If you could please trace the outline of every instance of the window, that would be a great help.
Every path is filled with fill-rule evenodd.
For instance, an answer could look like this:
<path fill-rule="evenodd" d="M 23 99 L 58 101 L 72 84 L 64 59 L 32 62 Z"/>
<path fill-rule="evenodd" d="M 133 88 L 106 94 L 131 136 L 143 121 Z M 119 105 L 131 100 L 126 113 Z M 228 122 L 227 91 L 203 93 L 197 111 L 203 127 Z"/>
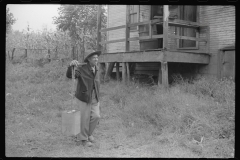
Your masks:
<path fill-rule="evenodd" d="M 137 23 L 138 21 L 138 13 L 139 5 L 129 5 L 129 9 L 130 11 L 129 12 L 130 16 L 129 14 L 130 19 L 130 23 Z M 137 30 L 137 26 L 133 26 L 135 27 L 131 27 L 130 30 L 132 31 L 136 31 Z"/>
<path fill-rule="evenodd" d="M 180 19 L 183 20 L 195 22 L 197 22 L 197 6 L 191 6 L 185 5 L 187 6 L 180 6 Z M 197 43 L 196 41 L 188 40 L 179 40 L 179 48 L 187 48 L 191 49 L 197 48 Z M 181 36 L 196 37 L 196 29 L 188 28 L 186 28 L 180 27 L 180 34 Z"/>

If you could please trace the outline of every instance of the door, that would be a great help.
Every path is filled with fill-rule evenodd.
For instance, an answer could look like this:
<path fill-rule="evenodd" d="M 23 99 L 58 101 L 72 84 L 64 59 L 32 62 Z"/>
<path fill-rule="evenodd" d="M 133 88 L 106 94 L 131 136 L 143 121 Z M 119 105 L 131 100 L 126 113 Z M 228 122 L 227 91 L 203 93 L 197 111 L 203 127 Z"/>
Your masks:
<path fill-rule="evenodd" d="M 227 78 L 232 77 L 234 80 L 235 78 L 235 50 L 231 51 L 227 51 L 223 52 L 222 67 L 222 73 L 221 77 L 229 77 Z"/>
<path fill-rule="evenodd" d="M 197 22 L 197 6 L 183 5 L 185 6 L 180 6 L 180 19 L 183 20 L 195 22 Z M 180 27 L 180 35 L 183 36 L 196 37 L 196 30 L 191 28 L 186 28 Z M 180 40 L 179 44 L 179 48 L 192 47 L 196 47 L 196 41 L 188 40 L 181 40 L 180 38 L 179 42 Z"/>

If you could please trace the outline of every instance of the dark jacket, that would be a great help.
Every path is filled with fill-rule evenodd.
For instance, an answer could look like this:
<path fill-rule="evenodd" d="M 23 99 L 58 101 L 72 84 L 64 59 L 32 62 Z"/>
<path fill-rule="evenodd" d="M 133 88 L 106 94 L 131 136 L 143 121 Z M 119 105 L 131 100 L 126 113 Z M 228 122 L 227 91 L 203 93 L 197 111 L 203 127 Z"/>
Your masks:
<path fill-rule="evenodd" d="M 82 101 L 87 103 L 91 103 L 92 101 L 92 94 L 93 88 L 95 85 L 96 93 L 96 98 L 98 102 L 99 100 L 99 92 L 100 84 L 98 71 L 98 67 L 96 65 L 95 70 L 95 75 L 92 71 L 92 69 L 89 63 L 86 64 L 81 66 L 78 66 L 75 71 L 75 78 L 77 78 L 77 86 L 75 94 L 75 97 Z M 72 78 L 72 67 L 69 66 L 67 70 L 66 76 L 69 78 Z"/>

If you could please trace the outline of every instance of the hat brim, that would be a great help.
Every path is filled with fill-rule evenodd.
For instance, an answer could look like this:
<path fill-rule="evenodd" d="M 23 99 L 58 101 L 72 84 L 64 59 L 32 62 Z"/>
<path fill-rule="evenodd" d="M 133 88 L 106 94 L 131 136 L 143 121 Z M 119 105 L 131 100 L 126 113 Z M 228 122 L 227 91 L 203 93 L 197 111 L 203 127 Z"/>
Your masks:
<path fill-rule="evenodd" d="M 99 55 L 97 56 L 101 55 L 101 51 L 96 51 L 91 53 L 85 57 L 84 62 L 87 62 L 89 57 L 93 56 L 94 55 Z"/>

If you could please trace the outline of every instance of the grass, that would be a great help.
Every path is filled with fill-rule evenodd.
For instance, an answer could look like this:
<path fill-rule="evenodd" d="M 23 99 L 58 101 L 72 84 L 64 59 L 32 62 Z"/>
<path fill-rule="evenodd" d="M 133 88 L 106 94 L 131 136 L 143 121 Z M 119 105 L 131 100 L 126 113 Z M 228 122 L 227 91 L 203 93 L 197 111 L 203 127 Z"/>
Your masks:
<path fill-rule="evenodd" d="M 138 128 L 145 129 L 143 128 L 152 125 L 155 129 L 151 131 L 153 135 L 165 135 L 174 134 L 178 144 L 190 149 L 202 155 L 210 156 L 210 152 L 218 154 L 218 156 L 228 157 L 233 150 L 234 146 L 235 120 L 234 121 L 235 109 L 235 83 L 231 80 L 225 79 L 219 80 L 202 78 L 191 83 L 184 81 L 178 81 L 168 90 L 164 90 L 163 88 L 151 87 L 145 87 L 138 84 L 132 83 L 126 86 L 118 82 L 111 92 L 111 98 L 123 113 L 121 117 L 126 127 L 130 126 L 134 124 Z M 193 140 L 198 140 L 202 138 L 203 136 L 203 146 L 197 149 L 197 147 L 189 143 Z"/>
<path fill-rule="evenodd" d="M 188 150 L 186 153 L 189 157 L 216 157 L 214 158 L 232 157 L 235 140 L 235 83 L 231 80 L 227 79 L 223 79 L 219 81 L 215 79 L 207 79 L 203 77 L 190 83 L 181 79 L 175 82 L 168 90 L 155 86 L 147 86 L 137 83 L 131 82 L 127 85 L 114 81 L 102 84 L 101 89 L 101 103 L 103 107 L 101 109 L 103 124 L 101 130 L 107 131 L 108 137 L 115 136 L 114 143 L 110 144 L 107 141 L 98 147 L 103 155 L 113 144 L 113 148 L 119 148 L 124 141 L 133 142 L 128 144 L 128 149 L 137 155 L 143 150 L 149 149 L 146 155 L 150 154 L 160 155 L 157 145 L 166 145 L 169 150 L 175 151 L 175 147 L 181 148 L 181 152 Z M 71 143 L 61 135 L 61 111 L 71 109 L 70 103 L 71 81 L 66 78 L 66 66 L 62 67 L 60 63 L 54 61 L 50 63 L 37 65 L 33 63 L 20 63 L 12 64 L 7 61 L 6 72 L 6 118 L 5 122 L 6 126 L 6 155 L 25 156 L 51 156 L 51 152 L 66 156 L 68 154 L 64 150 L 71 152 L 76 151 L 75 156 L 78 153 Z M 202 144 L 196 144 L 191 140 L 204 137 Z M 136 146 L 142 146 L 135 150 Z M 161 152 L 165 153 L 166 149 Z M 83 152 L 85 156 L 87 153 Z"/>

